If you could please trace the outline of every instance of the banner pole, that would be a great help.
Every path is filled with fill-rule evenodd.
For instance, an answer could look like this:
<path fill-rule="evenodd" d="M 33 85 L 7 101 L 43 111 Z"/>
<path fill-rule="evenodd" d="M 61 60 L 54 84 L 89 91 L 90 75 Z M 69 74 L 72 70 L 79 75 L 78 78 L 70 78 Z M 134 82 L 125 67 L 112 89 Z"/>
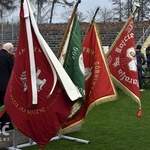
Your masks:
<path fill-rule="evenodd" d="M 91 24 L 89 28 L 90 28 L 93 23 L 95 20 L 95 18 L 100 8 L 99 6 L 96 10 L 94 15 L 91 21 Z"/>
<path fill-rule="evenodd" d="M 129 19 L 132 18 L 133 18 L 133 17 L 137 11 L 140 6 L 138 3 L 136 6 L 135 4 L 135 9 L 133 11 L 130 15 L 126 22 L 123 26 L 121 30 L 112 44 L 110 48 L 111 50 L 112 48 L 116 43 L 116 42 L 122 33 L 125 27 L 126 27 L 126 23 L 127 24 Z M 110 51 L 108 51 L 106 55 L 106 57 L 109 55 Z"/>
<path fill-rule="evenodd" d="M 78 1 L 75 6 L 72 13 L 71 17 L 66 28 L 63 38 L 61 43 L 57 54 L 57 58 L 61 57 L 60 56 L 64 45 L 67 37 L 67 35 L 69 31 L 70 26 L 74 17 L 76 13 L 77 9 L 78 6 L 81 1 L 82 0 L 78 0 Z"/>
<path fill-rule="evenodd" d="M 90 28 L 94 22 L 95 20 L 95 16 L 96 18 L 97 12 L 98 12 L 100 7 L 99 6 L 96 10 L 94 15 L 92 19 L 88 29 L 87 30 L 86 34 L 87 34 Z"/>
<path fill-rule="evenodd" d="M 134 16 L 138 9 L 139 7 L 140 9 L 140 5 L 138 3 L 137 5 L 136 3 L 135 8 L 132 13 L 133 14 L 130 14 Z"/>

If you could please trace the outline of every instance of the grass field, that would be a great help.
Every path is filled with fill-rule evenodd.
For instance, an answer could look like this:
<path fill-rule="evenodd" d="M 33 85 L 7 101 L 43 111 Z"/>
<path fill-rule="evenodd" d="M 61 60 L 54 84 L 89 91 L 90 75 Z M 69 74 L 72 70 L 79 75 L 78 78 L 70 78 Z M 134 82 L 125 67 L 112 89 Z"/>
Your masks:
<path fill-rule="evenodd" d="M 69 136 L 86 140 L 90 141 L 90 144 L 87 144 L 79 142 L 61 139 L 59 140 L 50 141 L 48 145 L 43 149 L 46 150 L 101 150 L 149 150 L 150 148 L 150 93 L 150 89 L 145 89 L 147 90 L 141 93 L 141 99 L 143 115 L 142 117 L 136 117 L 136 113 L 138 109 L 138 104 L 130 98 L 123 93 L 122 91 L 118 91 L 118 96 L 119 96 L 118 100 L 112 102 L 108 102 L 100 105 L 91 110 L 87 116 L 86 121 L 81 130 L 77 132 L 68 134 Z M 31 147 L 23 148 L 23 150 L 39 150 L 39 146 L 33 146 Z"/>

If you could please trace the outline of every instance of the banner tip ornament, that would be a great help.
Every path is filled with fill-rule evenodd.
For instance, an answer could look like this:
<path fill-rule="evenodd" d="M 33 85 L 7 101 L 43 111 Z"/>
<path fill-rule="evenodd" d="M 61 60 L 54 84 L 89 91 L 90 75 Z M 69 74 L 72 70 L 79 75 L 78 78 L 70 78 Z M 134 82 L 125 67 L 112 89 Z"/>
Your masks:
<path fill-rule="evenodd" d="M 135 7 L 135 9 L 133 11 L 131 15 L 133 15 L 134 16 L 138 9 L 139 7 L 140 9 L 140 4 L 136 4 Z"/>

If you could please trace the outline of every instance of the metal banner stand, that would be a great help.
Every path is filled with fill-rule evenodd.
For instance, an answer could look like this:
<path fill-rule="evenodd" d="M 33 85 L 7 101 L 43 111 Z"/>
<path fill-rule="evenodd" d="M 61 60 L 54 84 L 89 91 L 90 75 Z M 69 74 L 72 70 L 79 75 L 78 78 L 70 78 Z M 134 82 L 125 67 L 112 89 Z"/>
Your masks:
<path fill-rule="evenodd" d="M 36 145 L 38 144 L 35 142 L 30 138 L 29 137 L 29 142 L 27 143 L 18 145 L 17 142 L 18 144 L 18 131 L 19 130 L 15 129 L 13 131 L 13 146 L 11 147 L 6 148 L 9 150 L 22 150 L 19 148 L 23 148 Z M 60 134 L 57 135 L 50 140 L 50 141 L 55 140 L 64 139 L 74 141 L 83 143 L 88 144 L 91 142 L 86 140 L 70 137 L 71 136 L 67 136 Z"/>

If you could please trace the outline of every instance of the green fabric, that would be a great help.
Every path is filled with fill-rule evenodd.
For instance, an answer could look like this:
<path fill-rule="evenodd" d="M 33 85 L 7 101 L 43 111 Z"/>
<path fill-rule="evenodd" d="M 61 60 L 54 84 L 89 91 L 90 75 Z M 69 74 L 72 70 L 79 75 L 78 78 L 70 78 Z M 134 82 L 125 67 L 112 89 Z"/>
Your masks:
<path fill-rule="evenodd" d="M 5 106 L 3 104 L 0 108 L 0 119 L 2 117 L 6 110 L 5 111 Z"/>
<path fill-rule="evenodd" d="M 0 108 L 0 112 L 4 110 L 5 106 L 3 104 Z"/>
<path fill-rule="evenodd" d="M 81 34 L 81 32 L 78 20 L 77 15 L 75 15 L 74 22 L 71 33 L 70 38 L 70 40 L 68 46 L 66 58 L 64 64 L 64 68 L 72 80 L 75 85 L 76 85 L 80 92 L 83 98 L 84 101 L 85 97 L 85 85 L 84 70 L 83 60 L 82 51 Z"/>

